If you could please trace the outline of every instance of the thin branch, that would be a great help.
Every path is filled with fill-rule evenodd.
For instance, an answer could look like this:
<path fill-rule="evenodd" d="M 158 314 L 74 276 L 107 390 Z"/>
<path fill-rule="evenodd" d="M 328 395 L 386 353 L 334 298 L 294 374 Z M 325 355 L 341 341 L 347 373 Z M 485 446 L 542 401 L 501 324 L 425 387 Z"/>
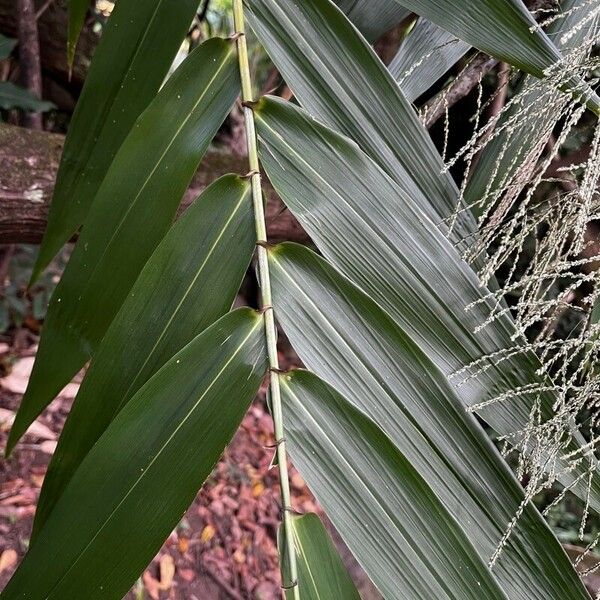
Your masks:
<path fill-rule="evenodd" d="M 46 11 L 53 3 L 56 0 L 46 0 L 46 1 L 38 10 L 35 15 L 36 21 L 40 19 Z"/>
<path fill-rule="evenodd" d="M 444 116 L 447 110 L 453 106 L 459 101 L 469 95 L 472 90 L 478 85 L 484 75 L 496 67 L 499 61 L 483 53 L 478 53 L 452 83 L 449 87 L 443 90 L 430 101 L 422 108 L 422 112 L 425 116 L 425 126 L 430 129 L 440 118 Z"/>
<path fill-rule="evenodd" d="M 465 68 L 447 88 L 443 90 L 425 105 L 422 109 L 422 113 L 425 117 L 425 126 L 430 129 L 439 119 L 445 115 L 446 111 L 468 95 L 479 83 L 485 74 L 495 68 L 499 61 L 479 51 Z M 531 0 L 527 5 L 531 12 L 553 10 L 557 5 L 556 0 Z"/>

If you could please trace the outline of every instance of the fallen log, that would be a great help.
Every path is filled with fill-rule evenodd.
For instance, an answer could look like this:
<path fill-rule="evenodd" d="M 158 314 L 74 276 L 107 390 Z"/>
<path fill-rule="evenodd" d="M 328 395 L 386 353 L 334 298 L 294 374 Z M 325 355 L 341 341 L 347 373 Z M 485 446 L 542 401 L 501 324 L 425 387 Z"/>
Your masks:
<path fill-rule="evenodd" d="M 63 145 L 64 136 L 40 131 L 29 130 L 6 124 L 0 124 L 0 243 L 40 243 L 46 224 L 48 211 Z M 209 152 L 204 158 L 192 183 L 187 191 L 179 209 L 179 215 L 186 209 L 203 188 L 222 175 L 230 172 L 244 174 L 248 169 L 246 158 L 218 152 Z M 267 227 L 270 240 L 274 242 L 289 240 L 303 243 L 308 241 L 308 237 L 297 221 L 285 208 L 265 178 L 265 193 L 269 199 L 267 207 Z"/>

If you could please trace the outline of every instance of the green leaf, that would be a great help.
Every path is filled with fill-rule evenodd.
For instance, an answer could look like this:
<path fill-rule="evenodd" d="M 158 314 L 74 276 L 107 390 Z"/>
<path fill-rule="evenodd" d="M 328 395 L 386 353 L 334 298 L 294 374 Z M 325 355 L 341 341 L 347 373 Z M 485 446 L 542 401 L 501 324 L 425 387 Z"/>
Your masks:
<path fill-rule="evenodd" d="M 235 432 L 260 385 L 267 366 L 262 316 L 248 309 L 240 309 L 224 317 L 192 341 L 143 386 L 119 414 L 83 461 L 30 550 L 2 594 L 2 599 L 43 598 L 48 600 L 85 599 L 121 599 L 179 521 Z"/>
<path fill-rule="evenodd" d="M 479 0 L 475 2 L 468 0 L 395 0 L 400 4 L 450 32 L 460 39 L 486 53 L 540 78 L 544 76 L 544 70 L 552 65 L 560 59 L 560 54 L 550 39 L 539 27 L 521 0 Z"/>
<path fill-rule="evenodd" d="M 18 109 L 27 111 L 44 112 L 56 108 L 53 103 L 39 99 L 27 89 L 18 86 L 9 81 L 0 81 L 0 108 L 5 109 Z"/>
<path fill-rule="evenodd" d="M 287 417 L 286 438 L 296 465 L 347 545 L 385 598 L 406 600 L 506 598 L 464 534 L 442 506 L 405 456 L 397 449 L 374 423 L 344 400 L 333 390 L 307 372 L 295 372 L 281 378 L 282 400 Z"/>
<path fill-rule="evenodd" d="M 3 60 L 9 57 L 15 47 L 17 43 L 17 40 L 0 34 L 0 60 Z"/>
<path fill-rule="evenodd" d="M 305 365 L 337 390 L 347 401 L 373 419 L 427 485 L 427 495 L 437 498 L 447 513 L 441 523 L 431 523 L 432 527 L 442 527 L 445 520 L 457 523 L 485 565 L 490 560 L 524 497 L 521 487 L 473 416 L 467 413 L 446 379 L 401 328 L 365 294 L 337 272 L 324 260 L 304 247 L 283 243 L 270 251 L 270 264 L 273 282 L 273 300 L 278 320 Z M 585 598 L 585 591 L 558 542 L 533 505 L 527 505 L 492 572 L 507 596 L 515 600 Z M 321 474 L 316 484 L 299 463 L 295 444 L 291 446 L 292 459 L 354 553 L 361 543 L 356 540 L 354 548 L 336 522 L 331 503 L 336 498 L 345 502 L 366 503 L 365 495 L 349 489 L 353 486 L 335 488 L 341 479 L 329 470 L 329 461 L 337 462 L 326 449 L 317 450 L 308 444 L 302 451 Z M 320 435 L 314 421 L 331 428 L 327 436 L 340 450 L 350 437 L 349 445 L 358 443 L 348 431 L 334 431 L 335 419 L 325 418 L 316 407 L 313 419 L 299 418 L 298 440 Z M 308 375 L 299 375 L 304 383 L 300 403 L 311 413 L 310 406 L 326 402 L 322 385 Z M 414 509 L 425 522 L 431 522 L 431 513 L 424 503 L 417 501 Z M 410 523 L 415 520 L 402 506 L 393 511 L 401 523 Z M 347 448 L 347 456 L 358 462 L 369 452 Z M 345 411 L 331 406 L 332 413 L 337 416 Z M 329 504 L 323 501 L 323 494 L 333 496 Z M 373 531 L 375 540 L 385 533 Z M 371 465 L 370 470 L 380 472 L 378 465 Z M 373 570 L 381 562 L 374 558 Z M 367 571 L 379 586 L 373 572 Z M 388 570 L 384 561 L 379 568 Z"/>
<path fill-rule="evenodd" d="M 421 18 L 402 44 L 396 55 L 388 67 L 391 74 L 399 84 L 404 94 L 409 101 L 413 102 L 433 85 L 459 60 L 468 52 L 471 46 L 431 22 Z"/>
<path fill-rule="evenodd" d="M 387 69 L 349 21 L 329 0 L 306 0 L 299 3 L 294 0 L 253 0 L 246 3 L 251 24 L 264 47 L 303 107 L 316 118 L 349 137 L 385 171 L 404 192 L 412 196 L 421 208 L 438 225 L 455 213 L 459 200 L 459 193 L 428 133 Z M 453 242 L 462 246 L 477 228 L 470 211 L 461 211 L 452 235 Z M 447 227 L 440 227 L 446 233 Z"/>
<path fill-rule="evenodd" d="M 337 551 L 319 517 L 312 512 L 301 516 L 292 516 L 291 521 L 291 528 L 296 556 L 298 572 L 298 587 L 301 600 L 318 600 L 329 599 L 360 600 L 360 596 Z M 290 590 L 286 592 L 286 598 L 293 598 L 293 592 Z M 279 539 L 279 547 L 284 546 Z M 281 527 L 278 534 L 282 534 Z"/>
<path fill-rule="evenodd" d="M 48 264 L 63 244 L 69 240 L 83 222 L 98 190 L 118 150 L 138 117 L 154 97 L 162 84 L 197 9 L 198 1 L 139 0 L 135 2 L 118 2 L 103 30 L 100 42 L 95 51 L 85 83 L 70 124 L 48 217 L 48 224 L 32 276 L 33 282 Z M 80 26 L 75 25 L 90 5 L 87 1 L 71 0 L 69 4 L 70 17 L 69 34 L 70 43 L 76 41 Z"/>
<path fill-rule="evenodd" d="M 479 216 L 489 203 L 495 202 L 497 194 L 506 184 L 510 182 L 527 158 L 527 163 L 531 164 L 531 155 L 534 151 L 539 158 L 545 147 L 544 135 L 549 136 L 554 128 L 556 119 L 552 111 L 529 112 L 527 119 L 521 122 L 517 120 L 517 115 L 524 107 L 539 106 L 540 101 L 550 105 L 557 101 L 550 96 L 547 90 L 536 88 L 523 97 L 522 101 L 508 109 L 501 117 L 496 126 L 499 133 L 489 142 L 481 153 L 465 191 L 465 197 L 468 205 L 473 205 L 473 211 Z M 591 28 L 598 29 L 598 23 L 596 19 L 589 20 L 597 7 L 582 0 L 564 0 L 561 5 L 561 11 L 565 15 L 550 25 L 549 34 L 560 44 L 563 33 L 572 32 L 568 40 L 561 49 L 567 54 L 575 49 L 590 33 Z M 515 88 L 515 95 L 521 93 L 526 86 L 531 85 L 531 80 L 528 76 Z"/>
<path fill-rule="evenodd" d="M 516 391 L 538 380 L 536 373 L 539 363 L 533 353 L 521 353 L 496 361 L 489 356 L 513 346 L 514 325 L 507 314 L 477 331 L 486 321 L 493 306 L 477 277 L 446 238 L 435 233 L 435 226 L 410 195 L 406 194 L 374 163 L 349 140 L 313 120 L 299 108 L 276 99 L 264 99 L 254 108 L 262 163 L 276 190 L 324 255 L 341 271 L 364 290 L 400 325 L 444 375 L 449 376 L 480 359 L 480 365 L 452 380 L 463 403 L 467 406 L 489 400 L 509 391 L 515 392 L 511 398 L 485 407 L 479 414 L 500 434 L 519 433 L 528 422 L 533 396 Z M 587 465 L 581 464 L 579 471 L 564 474 L 560 480 L 570 484 L 578 474 L 587 473 Z M 549 394 L 539 394 L 544 413 L 548 416 L 553 398 Z M 600 487 L 596 487 L 591 499 L 593 505 L 600 508 Z M 585 499 L 587 486 L 580 481 L 574 491 Z M 593 486 L 600 486 L 600 478 L 595 477 Z"/>
<path fill-rule="evenodd" d="M 46 474 L 38 503 L 34 525 L 34 536 L 40 530 L 68 482 L 82 460 L 122 407 L 153 374 L 187 343 L 230 309 L 250 261 L 255 245 L 254 223 L 249 181 L 233 175 L 227 175 L 212 183 L 170 230 L 148 261 L 104 337 L 87 373 L 62 432 L 58 445 Z"/>
<path fill-rule="evenodd" d="M 410 11 L 401 6 L 394 0 L 334 0 L 335 4 L 341 9 L 361 32 L 368 41 L 373 42 L 377 40 L 384 34 L 400 23 L 410 15 Z"/>
<path fill-rule="evenodd" d="M 51 300 L 31 378 L 9 437 L 8 452 L 41 411 L 92 355 L 145 263 L 170 226 L 177 208 L 201 158 L 239 93 L 239 79 L 233 42 L 214 37 L 194 51 L 175 72 L 152 103 L 142 114 L 119 151 L 99 191 L 75 249 Z"/>
<path fill-rule="evenodd" d="M 479 0 L 475 2 L 470 0 L 395 0 L 400 4 L 450 32 L 460 39 L 490 55 L 537 77 L 542 79 L 545 75 L 545 70 L 557 63 L 561 58 L 560 53 L 551 40 L 536 23 L 522 0 Z M 576 89 L 578 98 L 585 97 L 587 106 L 597 114 L 600 114 L 600 99 L 592 89 L 578 77 L 565 82 L 563 89 L 572 91 Z"/>
<path fill-rule="evenodd" d="M 68 16 L 67 49 L 67 61 L 70 69 L 73 63 L 77 42 L 87 14 L 88 8 L 91 6 L 89 0 L 68 0 Z"/>

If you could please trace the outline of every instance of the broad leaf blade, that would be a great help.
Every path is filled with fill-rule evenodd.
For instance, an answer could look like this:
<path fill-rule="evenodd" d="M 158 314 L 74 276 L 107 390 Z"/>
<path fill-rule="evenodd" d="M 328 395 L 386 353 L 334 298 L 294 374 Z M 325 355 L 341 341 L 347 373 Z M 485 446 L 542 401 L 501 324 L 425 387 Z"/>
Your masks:
<path fill-rule="evenodd" d="M 65 487 L 80 463 L 117 413 L 148 379 L 185 345 L 230 309 L 250 261 L 255 245 L 254 223 L 249 181 L 228 174 L 209 186 L 168 233 L 148 261 L 120 310 L 110 326 L 86 375 L 62 432 L 58 445 L 46 474 L 38 503 L 34 525 L 34 535 L 40 530 Z"/>
<path fill-rule="evenodd" d="M 393 179 L 398 186 L 413 197 L 420 207 L 438 225 L 455 213 L 459 200 L 459 193 L 428 133 L 387 69 L 345 16 L 330 1 L 310 0 L 299 2 L 292 0 L 253 0 L 247 3 L 251 25 L 265 48 L 301 104 L 311 115 L 352 139 Z M 475 221 L 468 211 L 461 211 L 452 235 L 452 241 L 461 246 L 476 230 Z M 446 235 L 448 229 L 442 225 L 441 229 Z"/>
<path fill-rule="evenodd" d="M 301 600 L 318 600 L 329 599 L 360 600 L 360 596 L 331 539 L 318 516 L 312 512 L 301 516 L 293 516 L 291 519 L 293 542 L 296 554 L 298 573 L 298 588 Z M 286 598 L 293 599 L 293 591 L 289 589 L 286 593 Z M 282 533 L 282 528 L 279 529 L 279 537 Z M 277 541 L 282 548 L 281 540 Z"/>
<path fill-rule="evenodd" d="M 457 62 L 468 52 L 471 46 L 460 40 L 455 36 L 427 20 L 421 18 L 402 44 L 396 55 L 387 68 L 399 84 L 404 94 L 409 101 L 413 102 L 433 85 Z"/>
<path fill-rule="evenodd" d="M 400 23 L 410 15 L 410 11 L 400 5 L 394 0 L 334 0 L 336 5 L 341 9 L 361 32 L 367 40 L 374 42 L 387 32 Z"/>
<path fill-rule="evenodd" d="M 51 299 L 33 372 L 9 438 L 9 450 L 39 413 L 91 356 L 145 263 L 170 226 L 178 205 L 203 155 L 238 94 L 239 83 L 233 42 L 214 37 L 194 51 L 172 76 L 156 98 L 140 117 L 118 153 L 99 191 L 75 250 Z"/>
<path fill-rule="evenodd" d="M 82 463 L 33 546 L 2 594 L 2 599 L 45 598 L 49 600 L 122 598 L 173 529 L 211 471 L 242 419 L 263 378 L 267 363 L 262 318 L 250 309 L 241 309 L 224 317 L 190 343 L 149 380 L 119 414 Z"/>
<path fill-rule="evenodd" d="M 315 254 L 298 245 L 284 244 L 270 251 L 274 303 L 277 317 L 304 364 L 338 391 L 347 400 L 376 422 L 421 477 L 452 519 L 457 522 L 485 564 L 490 560 L 524 497 L 522 489 L 474 417 L 466 412 L 445 378 L 407 335 L 369 298 Z M 514 600 L 537 599 L 586 598 L 585 591 L 558 542 L 533 506 L 527 504 L 492 572 L 507 596 Z M 346 500 L 348 490 L 325 491 L 320 488 L 334 485 L 339 480 L 330 473 L 317 487 L 311 486 L 316 495 L 330 493 Z M 341 433 L 330 437 L 334 443 L 343 444 L 347 436 Z M 313 458 L 315 465 L 329 460 L 318 452 Z M 398 518 L 411 523 L 411 518 L 399 509 Z M 305 428 L 317 431 L 313 423 L 305 420 Z M 355 494 L 359 503 L 364 501 L 362 494 Z M 314 397 L 318 399 L 320 392 L 313 390 Z M 303 405 L 310 400 L 303 394 Z M 361 452 L 351 453 L 358 460 Z M 292 459 L 298 462 L 292 447 Z"/>
<path fill-rule="evenodd" d="M 32 276 L 34 281 L 61 247 L 83 223 L 100 185 L 119 148 L 138 117 L 149 104 L 162 84 L 190 24 L 198 5 L 198 0 L 183 0 L 176 2 L 165 0 L 140 0 L 136 2 L 121 2 L 116 4 L 96 49 L 82 92 L 71 120 L 48 217 L 48 224 Z M 89 6 L 89 1 L 71 0 L 70 5 L 69 45 L 73 43 L 73 35 L 80 33 L 76 23 Z"/>
<path fill-rule="evenodd" d="M 376 165 L 350 141 L 313 120 L 299 108 L 277 100 L 265 99 L 257 107 L 255 112 L 262 162 L 274 187 L 322 252 L 331 262 L 379 303 L 419 346 L 434 364 L 448 377 L 478 359 L 477 376 L 465 379 L 473 370 L 453 380 L 460 398 L 466 406 L 491 399 L 502 393 L 516 392 L 510 399 L 487 406 L 480 414 L 500 435 L 520 432 L 528 422 L 532 396 L 517 391 L 537 380 L 538 360 L 532 353 L 506 357 L 502 362 L 488 357 L 513 346 L 514 326 L 508 314 L 478 331 L 493 307 L 475 274 L 446 239 L 437 233 L 434 225 L 410 196 L 406 194 Z M 578 474 L 587 472 L 587 464 L 575 473 L 568 473 L 560 480 L 570 484 Z M 549 414 L 552 397 L 548 394 L 540 396 L 545 415 Z M 600 495 L 596 489 L 590 499 L 594 506 L 600 507 Z M 581 484 L 574 491 L 586 499 L 586 486 Z M 600 485 L 597 476 L 593 486 Z"/>
<path fill-rule="evenodd" d="M 498 192 L 509 183 L 524 163 L 530 164 L 532 152 L 540 156 L 555 125 L 555 118 L 552 112 L 539 111 L 539 113 L 531 112 L 530 117 L 518 124 L 517 113 L 524 107 L 537 107 L 541 101 L 550 105 L 555 102 L 548 90 L 534 89 L 527 94 L 518 105 L 513 106 L 503 114 L 496 125 L 499 132 L 486 146 L 480 154 L 465 191 L 465 197 L 468 205 L 473 205 L 473 211 L 480 215 L 486 204 L 495 201 Z M 589 20 L 598 7 L 583 0 L 564 0 L 561 4 L 561 11 L 564 15 L 552 24 L 549 29 L 549 33 L 560 45 L 563 33 L 572 32 L 567 41 L 560 49 L 567 54 L 575 49 L 598 25 L 597 19 Z M 528 76 L 517 87 L 515 95 L 522 91 L 531 80 Z"/>
<path fill-rule="evenodd" d="M 466 538 L 407 459 L 389 440 L 377 426 L 328 386 L 309 373 L 297 372 L 281 377 L 282 397 L 287 418 L 286 438 L 296 465 L 347 545 L 385 598 L 421 600 L 425 598 L 447 599 L 506 598 L 484 563 Z"/>
<path fill-rule="evenodd" d="M 491 55 L 538 77 L 544 77 L 544 70 L 559 60 L 560 54 L 552 42 L 538 26 L 521 0 L 479 0 L 475 2 L 468 0 L 395 0 L 400 4 L 450 32 L 460 39 Z"/>
<path fill-rule="evenodd" d="M 396 0 L 400 4 L 447 30 L 460 39 L 492 56 L 539 78 L 544 77 L 546 70 L 562 59 L 560 53 L 551 40 L 536 23 L 522 0 L 479 0 L 475 2 L 470 0 Z M 586 105 L 597 114 L 600 114 L 600 98 L 584 83 Z M 565 89 L 578 90 L 583 82 L 578 79 L 565 82 Z M 581 97 L 581 90 L 576 94 Z"/>

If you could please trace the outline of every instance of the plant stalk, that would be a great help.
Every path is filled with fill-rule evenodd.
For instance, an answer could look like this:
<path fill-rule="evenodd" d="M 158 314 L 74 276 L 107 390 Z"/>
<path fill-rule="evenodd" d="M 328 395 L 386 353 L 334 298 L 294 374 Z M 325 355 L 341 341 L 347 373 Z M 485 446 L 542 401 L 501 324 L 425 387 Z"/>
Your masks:
<path fill-rule="evenodd" d="M 267 250 L 264 246 L 267 242 L 267 236 L 264 204 L 261 186 L 261 178 L 253 109 L 247 105 L 253 101 L 252 86 L 245 30 L 245 22 L 243 8 L 243 0 L 233 0 L 233 13 L 241 81 L 243 108 L 251 180 L 252 196 L 256 231 L 257 245 L 258 276 L 261 293 L 261 304 L 264 310 L 265 330 L 270 371 L 269 391 L 275 439 L 277 444 L 277 460 L 279 469 L 284 543 L 288 558 L 289 580 L 286 580 L 284 561 L 281 561 L 282 579 L 285 587 L 291 589 L 293 600 L 300 600 L 297 582 L 297 565 L 292 533 L 290 509 L 291 505 L 286 446 L 285 442 L 280 387 L 278 375 L 279 367 L 277 348 L 277 332 L 273 313 L 271 287 Z"/>

